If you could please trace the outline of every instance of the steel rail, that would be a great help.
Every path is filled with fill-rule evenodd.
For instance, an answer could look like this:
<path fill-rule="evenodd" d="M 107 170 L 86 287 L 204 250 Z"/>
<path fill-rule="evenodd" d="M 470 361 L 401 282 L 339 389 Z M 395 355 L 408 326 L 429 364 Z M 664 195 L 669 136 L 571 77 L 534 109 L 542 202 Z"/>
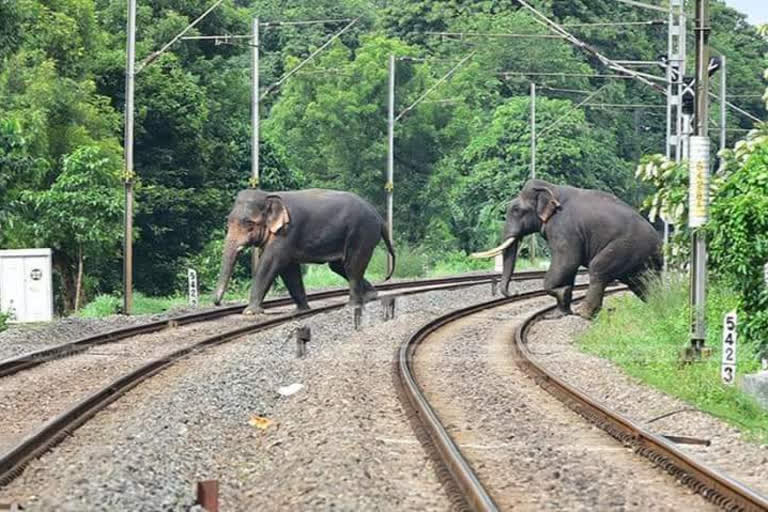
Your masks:
<path fill-rule="evenodd" d="M 0 361 L 0 378 L 31 368 L 49 361 L 77 354 L 98 345 L 115 342 L 138 335 L 156 332 L 171 326 L 177 326 L 216 319 L 225 316 L 242 312 L 246 305 L 240 304 L 175 316 L 167 319 L 150 322 L 135 326 L 125 327 L 81 338 L 73 341 L 27 353 Z M 421 286 L 465 283 L 469 285 L 480 284 L 501 278 L 499 273 L 454 276 L 393 283 L 385 283 L 375 286 L 378 291 L 391 291 L 408 286 Z M 339 297 L 349 294 L 347 287 L 308 294 L 308 300 L 313 301 Z M 293 300 L 288 297 L 283 297 L 264 302 L 264 307 L 268 309 L 293 304 Z M 530 271 L 517 274 L 523 279 L 532 279 L 544 277 L 544 271 Z"/>
<path fill-rule="evenodd" d="M 498 507 L 488 492 L 483 486 L 473 469 L 441 422 L 439 417 L 429 403 L 415 377 L 413 367 L 414 358 L 419 345 L 429 336 L 444 326 L 460 319 L 485 310 L 516 302 L 542 297 L 548 295 L 543 289 L 504 298 L 485 302 L 453 311 L 426 324 L 400 346 L 398 361 L 398 372 L 401 384 L 410 403 L 433 442 L 443 462 L 463 496 L 468 506 L 474 511 L 497 511 Z M 574 289 L 583 289 L 587 285 L 577 285 Z"/>
<path fill-rule="evenodd" d="M 54 446 L 103 409 L 143 381 L 162 371 L 189 355 L 202 352 L 208 348 L 226 343 L 248 334 L 268 329 L 284 323 L 345 307 L 347 302 L 337 302 L 306 311 L 295 312 L 220 333 L 155 359 L 119 378 L 87 397 L 41 426 L 0 457 L 0 488 L 4 487 L 22 473 L 27 464 Z M 390 283 L 385 286 L 379 286 L 377 290 L 403 290 L 397 295 L 407 295 L 460 288 L 490 282 L 498 278 L 498 273 Z M 333 290 L 312 295 L 313 299 L 340 297 L 347 294 L 347 290 Z M 512 277 L 518 281 L 540 279 L 544 272 L 529 272 Z M 289 303 L 291 299 L 278 299 L 270 305 Z M 243 306 L 235 306 L 229 309 L 242 309 Z M 187 318 L 194 315 L 183 315 Z M 221 309 L 214 312 L 221 313 Z"/>
<path fill-rule="evenodd" d="M 613 437 L 627 446 L 632 447 L 635 452 L 646 457 L 675 477 L 681 482 L 709 501 L 727 510 L 768 511 L 768 497 L 758 493 L 739 482 L 697 461 L 681 451 L 671 442 L 658 435 L 649 432 L 639 425 L 617 412 L 610 409 L 551 373 L 532 355 L 527 346 L 526 336 L 532 325 L 545 314 L 554 308 L 550 307 L 539 311 L 527 318 L 516 331 L 514 345 L 518 364 L 546 390 L 591 422 L 600 427 Z"/>

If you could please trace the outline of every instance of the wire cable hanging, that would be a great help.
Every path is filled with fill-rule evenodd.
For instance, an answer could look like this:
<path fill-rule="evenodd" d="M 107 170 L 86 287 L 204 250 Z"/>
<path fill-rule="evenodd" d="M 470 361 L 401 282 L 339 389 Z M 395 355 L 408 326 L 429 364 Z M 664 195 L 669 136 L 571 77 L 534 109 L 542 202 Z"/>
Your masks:
<path fill-rule="evenodd" d="M 280 87 L 284 82 L 308 63 L 316 56 L 355 24 L 360 19 L 359 17 L 354 19 L 313 52 L 305 59 L 301 63 L 285 74 L 276 82 L 267 88 L 258 101 L 264 100 L 263 99 L 274 90 Z"/>
<path fill-rule="evenodd" d="M 400 113 L 394 120 L 395 122 L 401 119 L 406 114 L 414 108 L 431 92 L 450 77 L 462 65 L 476 54 L 475 50 L 460 61 L 431 87 L 426 91 L 413 103 L 402 111 Z"/>

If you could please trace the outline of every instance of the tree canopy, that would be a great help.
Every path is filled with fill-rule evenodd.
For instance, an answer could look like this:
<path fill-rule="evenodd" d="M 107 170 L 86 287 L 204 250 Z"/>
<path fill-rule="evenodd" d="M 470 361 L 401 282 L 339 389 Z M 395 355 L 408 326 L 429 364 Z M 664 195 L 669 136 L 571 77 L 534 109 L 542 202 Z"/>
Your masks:
<path fill-rule="evenodd" d="M 187 35 L 249 34 L 253 16 L 271 24 L 262 27 L 260 42 L 262 93 L 261 187 L 272 190 L 319 186 L 355 191 L 384 211 L 386 159 L 388 57 L 396 54 L 396 114 L 403 112 L 433 86 L 438 86 L 395 124 L 395 233 L 399 242 L 471 251 L 495 239 L 503 203 L 516 193 L 530 171 L 530 81 L 537 82 L 538 175 L 556 182 L 608 190 L 638 207 L 651 187 L 634 179 L 631 171 L 643 155 L 664 150 L 665 114 L 663 96 L 638 81 L 597 76 L 611 73 L 587 53 L 552 35 L 515 1 L 459 0 L 317 0 L 225 0 Z M 81 240 L 86 263 L 85 296 L 120 290 L 122 237 L 119 228 L 124 87 L 126 3 L 100 0 L 21 0 L 0 3 L 0 247 L 53 245 L 58 269 L 72 268 Z M 217 241 L 236 191 L 249 185 L 251 150 L 250 46 L 244 39 L 232 39 L 221 45 L 209 40 L 181 40 L 137 74 L 135 147 L 136 199 L 135 281 L 137 289 L 152 294 L 173 293 L 186 263 Z M 648 12 L 608 0 L 581 0 L 569 2 L 534 2 L 541 11 L 611 58 L 653 60 L 666 51 L 665 24 L 583 25 L 605 22 L 648 21 Z M 763 119 L 762 78 L 768 44 L 741 14 L 716 0 L 712 7 L 713 48 L 729 57 L 729 90 L 740 107 Z M 210 0 L 140 0 L 137 16 L 137 62 L 159 49 L 211 5 Z M 279 87 L 270 87 L 353 19 L 358 22 Z M 728 121 L 730 144 L 753 125 L 749 119 L 733 114 Z M 327 20 L 313 25 L 276 25 L 276 21 Z M 71 244 L 58 243 L 53 237 L 67 232 Z M 465 32 L 465 37 L 430 34 L 426 32 Z M 57 222 L 72 230 L 52 233 Z M 62 287 L 71 281 L 61 269 Z M 455 66 L 452 76 L 437 84 Z"/>

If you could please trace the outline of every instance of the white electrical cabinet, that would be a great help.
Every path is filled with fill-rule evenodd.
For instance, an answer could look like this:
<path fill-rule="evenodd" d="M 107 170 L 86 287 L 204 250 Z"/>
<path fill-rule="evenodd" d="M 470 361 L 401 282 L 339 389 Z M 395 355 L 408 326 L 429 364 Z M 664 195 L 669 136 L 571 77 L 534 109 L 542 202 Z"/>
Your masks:
<path fill-rule="evenodd" d="M 495 271 L 499 272 L 503 271 L 503 255 L 500 254 L 495 257 Z"/>
<path fill-rule="evenodd" d="M 8 322 L 44 322 L 53 320 L 52 258 L 52 249 L 22 249 L 20 250 L 0 250 L 0 311 L 9 315 Z"/>

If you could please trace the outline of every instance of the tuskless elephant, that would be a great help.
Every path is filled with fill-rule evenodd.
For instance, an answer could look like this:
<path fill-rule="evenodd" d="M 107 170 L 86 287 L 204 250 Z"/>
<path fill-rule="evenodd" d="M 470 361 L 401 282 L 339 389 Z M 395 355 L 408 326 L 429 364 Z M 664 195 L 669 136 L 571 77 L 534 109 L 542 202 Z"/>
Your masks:
<path fill-rule="evenodd" d="M 587 266 L 590 280 L 585 302 L 578 314 L 590 319 L 601 309 L 605 287 L 614 280 L 624 283 L 642 300 L 647 299 L 646 274 L 658 274 L 662 266 L 661 239 L 651 224 L 632 208 L 614 196 L 602 191 L 555 185 L 541 180 L 528 180 L 519 194 L 508 206 L 501 244 L 494 249 L 472 255 L 479 258 L 490 257 L 503 253 L 502 294 L 509 296 L 508 286 L 514 270 L 520 241 L 524 236 L 540 231 L 551 248 L 551 264 L 546 274 L 544 286 L 548 294 L 556 298 L 560 314 L 571 314 L 572 289 L 579 266 Z"/>
<path fill-rule="evenodd" d="M 309 309 L 300 268 L 301 263 L 328 263 L 332 271 L 349 281 L 351 304 L 360 305 L 376 296 L 376 289 L 363 277 L 376 245 L 382 238 L 392 258 L 392 265 L 385 280 L 389 279 L 394 271 L 395 255 L 385 222 L 372 205 L 352 193 L 332 190 L 312 189 L 298 191 L 266 192 L 255 188 L 239 191 L 228 219 L 228 229 L 222 256 L 221 270 L 213 302 L 219 305 L 232 273 L 237 255 L 245 246 L 259 247 L 261 253 L 252 284 L 249 304 L 243 314 L 250 315 L 263 313 L 262 303 L 276 276 L 280 275 L 299 310 Z"/>

